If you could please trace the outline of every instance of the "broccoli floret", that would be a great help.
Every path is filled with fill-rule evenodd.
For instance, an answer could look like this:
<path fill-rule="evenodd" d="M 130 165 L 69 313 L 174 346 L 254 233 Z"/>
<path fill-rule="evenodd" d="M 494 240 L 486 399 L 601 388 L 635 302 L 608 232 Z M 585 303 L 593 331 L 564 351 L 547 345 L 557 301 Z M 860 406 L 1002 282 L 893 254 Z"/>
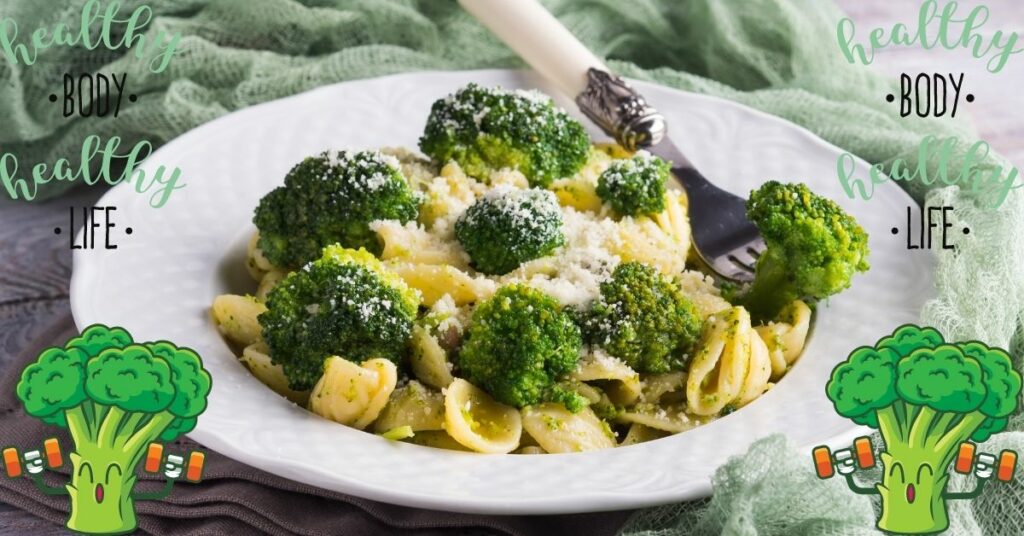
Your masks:
<path fill-rule="evenodd" d="M 564 243 L 561 212 L 553 193 L 537 189 L 520 190 L 506 186 L 497 186 L 468 208 L 455 224 L 455 236 L 471 258 L 474 269 L 487 274 L 500 275 L 510 272 L 524 262 L 547 255 Z"/>
<path fill-rule="evenodd" d="M 501 402 L 520 408 L 547 400 L 569 401 L 564 391 L 556 386 L 556 381 L 576 368 L 582 344 L 580 330 L 554 299 L 539 291 L 522 285 L 511 285 L 500 288 L 494 296 L 477 307 L 466 333 L 466 339 L 457 359 L 461 371 L 470 382 L 484 389 Z"/>
<path fill-rule="evenodd" d="M 642 372 L 660 373 L 683 369 L 689 360 L 691 348 L 697 340 L 702 328 L 702 321 L 694 305 L 683 293 L 677 284 L 651 267 L 637 262 L 626 262 L 615 268 L 611 278 L 600 285 L 601 295 L 594 303 L 584 321 L 584 330 L 588 343 L 598 345 L 611 355 L 619 358 L 635 370 Z"/>
<path fill-rule="evenodd" d="M 670 168 L 667 162 L 644 151 L 640 151 L 630 159 L 614 161 L 599 177 L 596 191 L 599 197 L 613 208 L 616 213 L 625 216 L 635 216 L 659 213 L 665 209 L 664 195 Z"/>
<path fill-rule="evenodd" d="M 386 358 L 398 364 L 403 355 L 419 305 L 419 295 L 365 250 L 354 251 L 336 246 L 325 248 L 322 258 L 287 276 L 269 293 L 266 303 L 268 310 L 258 317 L 273 362 L 282 366 L 292 390 L 305 390 L 311 388 L 323 374 L 323 363 L 327 358 L 336 355 L 356 362 L 373 357 Z"/>
<path fill-rule="evenodd" d="M 364 248 L 377 255 L 382 247 L 375 232 L 368 227 L 371 222 L 377 220 L 398 220 L 404 223 L 417 217 L 420 197 L 410 189 L 395 158 L 373 151 L 351 152 L 334 151 L 307 158 L 294 167 L 285 178 L 285 185 L 272 191 L 263 198 L 255 211 L 254 222 L 260 233 L 259 245 L 269 262 L 284 268 L 297 267 L 318 258 L 323 247 L 337 243 L 349 248 Z"/>
<path fill-rule="evenodd" d="M 468 175 L 485 180 L 492 171 L 505 168 L 515 169 L 523 173 L 532 185 L 546 187 L 555 179 L 573 175 L 583 166 L 589 153 L 590 140 L 583 126 L 554 105 L 550 98 L 536 91 L 511 91 L 498 88 L 485 88 L 472 83 L 455 93 L 433 103 L 420 144 L 421 151 L 438 162 L 457 161 Z"/>
<path fill-rule="evenodd" d="M 747 204 L 747 215 L 760 231 L 768 248 L 757 261 L 755 279 L 747 291 L 739 296 L 738 302 L 747 308 L 755 319 L 763 321 L 774 319 L 784 306 L 796 299 L 812 302 L 826 298 L 849 287 L 854 274 L 868 270 L 868 236 L 855 219 L 832 201 L 814 194 L 803 184 L 785 184 L 770 180 L 751 194 Z"/>

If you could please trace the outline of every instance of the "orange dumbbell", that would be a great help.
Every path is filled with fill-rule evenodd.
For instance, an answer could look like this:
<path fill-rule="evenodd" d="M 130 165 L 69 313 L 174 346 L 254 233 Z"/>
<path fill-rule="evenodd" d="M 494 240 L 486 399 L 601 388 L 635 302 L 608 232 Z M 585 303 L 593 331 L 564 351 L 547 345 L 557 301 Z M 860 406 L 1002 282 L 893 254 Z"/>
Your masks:
<path fill-rule="evenodd" d="M 854 448 L 858 465 L 861 469 L 866 469 L 874 467 L 876 465 L 876 461 L 872 443 L 869 437 L 860 437 L 855 440 L 854 444 Z"/>
<path fill-rule="evenodd" d="M 51 438 L 44 441 L 44 451 L 46 455 L 47 463 L 50 468 L 57 468 L 63 465 L 63 459 L 58 440 L 55 438 Z"/>
<path fill-rule="evenodd" d="M 822 479 L 832 478 L 837 472 L 843 475 L 851 475 L 857 468 L 866 469 L 876 466 L 876 458 L 870 438 L 864 436 L 856 439 L 852 447 L 831 452 L 827 446 L 820 446 L 811 451 L 818 477 Z"/>
<path fill-rule="evenodd" d="M 8 448 L 3 450 L 3 457 L 6 473 L 10 478 L 16 478 L 22 475 L 22 468 L 20 458 L 17 449 L 13 448 Z"/>
<path fill-rule="evenodd" d="M 967 474 L 971 473 L 974 467 L 974 463 L 976 450 L 976 444 L 965 442 L 960 445 L 954 466 L 954 470 L 958 473 Z"/>
<path fill-rule="evenodd" d="M 146 459 L 144 466 L 144 471 L 151 473 L 156 473 L 160 471 L 162 465 L 163 455 L 163 445 L 158 443 L 151 443 L 148 448 Z"/>
<path fill-rule="evenodd" d="M 198 482 L 201 480 L 205 461 L 205 454 L 198 451 L 194 451 L 190 453 L 185 479 L 191 482 Z"/>
<path fill-rule="evenodd" d="M 835 473 L 830 450 L 827 446 L 821 446 L 816 448 L 812 452 L 816 472 L 819 478 L 824 479 L 831 478 Z"/>
<path fill-rule="evenodd" d="M 998 480 L 1005 482 L 1012 480 L 1016 468 L 1017 460 L 1017 454 L 1013 451 L 1007 450 L 1003 450 L 1000 455 L 996 473 L 996 476 Z"/>

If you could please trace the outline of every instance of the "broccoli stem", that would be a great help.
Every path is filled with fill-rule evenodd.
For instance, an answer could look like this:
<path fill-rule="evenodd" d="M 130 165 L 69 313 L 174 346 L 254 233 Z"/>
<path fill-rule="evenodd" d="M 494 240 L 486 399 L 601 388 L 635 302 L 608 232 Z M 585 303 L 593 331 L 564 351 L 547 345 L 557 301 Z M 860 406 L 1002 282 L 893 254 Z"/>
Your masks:
<path fill-rule="evenodd" d="M 740 300 L 740 304 L 746 307 L 755 320 L 764 321 L 773 320 L 782 308 L 796 298 L 791 292 L 792 282 L 784 267 L 784 263 L 780 262 L 773 258 L 770 248 L 757 262 L 757 276 Z"/>
<path fill-rule="evenodd" d="M 95 442 L 99 445 L 104 446 L 113 447 L 115 438 L 120 427 L 121 421 L 126 415 L 125 411 L 115 406 L 111 406 L 101 424 Z"/>
<path fill-rule="evenodd" d="M 64 411 L 69 431 L 76 444 L 80 441 L 87 442 L 93 440 L 93 436 L 90 432 L 90 425 L 80 405 Z"/>
<path fill-rule="evenodd" d="M 157 439 L 167 426 L 169 426 L 174 419 L 174 415 L 166 411 L 153 415 L 151 419 L 123 443 L 122 451 L 129 454 L 133 454 L 140 456 L 144 447 Z"/>
<path fill-rule="evenodd" d="M 950 460 L 952 458 L 952 451 L 961 443 L 967 441 L 970 437 L 985 420 L 986 416 L 980 412 L 976 411 L 966 415 L 946 433 L 942 437 L 934 446 L 934 451 L 940 453 L 949 453 Z"/>

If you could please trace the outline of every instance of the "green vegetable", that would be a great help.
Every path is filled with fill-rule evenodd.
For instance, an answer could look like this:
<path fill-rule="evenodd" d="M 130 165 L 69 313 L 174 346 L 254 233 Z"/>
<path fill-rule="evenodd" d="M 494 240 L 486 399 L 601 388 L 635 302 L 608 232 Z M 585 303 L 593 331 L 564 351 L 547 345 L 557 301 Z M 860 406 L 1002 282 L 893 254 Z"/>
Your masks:
<path fill-rule="evenodd" d="M 500 186 L 493 189 L 467 209 L 455 223 L 455 236 L 471 258 L 474 268 L 483 273 L 497 275 L 508 273 L 527 261 L 547 255 L 564 243 L 561 212 L 553 193 L 537 189 L 524 190 Z"/>
<path fill-rule="evenodd" d="M 259 246 L 269 261 L 277 266 L 288 268 L 300 266 L 319 257 L 323 247 L 337 243 L 349 248 L 363 248 L 378 255 L 382 247 L 375 232 L 368 227 L 372 221 L 389 219 L 407 222 L 417 217 L 420 197 L 411 190 L 401 172 L 397 160 L 373 151 L 352 152 L 338 151 L 307 158 L 294 167 L 285 178 L 285 185 L 272 191 L 262 199 L 255 212 L 254 222 L 260 233 Z"/>
<path fill-rule="evenodd" d="M 324 249 L 322 258 L 287 276 L 269 293 L 266 303 L 268 310 L 258 317 L 273 362 L 282 366 L 292 390 L 310 389 L 322 375 L 324 360 L 335 355 L 356 362 L 375 357 L 385 358 L 400 363 L 419 307 L 419 296 L 396 275 L 386 270 L 380 262 L 364 249 L 356 251 L 336 246 L 330 246 Z"/>
<path fill-rule="evenodd" d="M 623 216 L 636 216 L 659 213 L 665 209 L 664 197 L 670 169 L 668 162 L 642 151 L 628 160 L 616 160 L 600 175 L 596 190 L 599 197 L 613 208 L 615 212 Z"/>
<path fill-rule="evenodd" d="M 757 261 L 755 279 L 747 291 L 738 297 L 739 304 L 744 305 L 756 320 L 765 321 L 774 319 L 785 306 L 797 298 L 812 302 L 826 298 L 849 287 L 854 274 L 868 270 L 868 236 L 856 221 L 831 200 L 815 195 L 804 184 L 786 184 L 770 181 L 751 194 L 747 204 L 747 215 L 760 231 L 768 247 Z"/>
<path fill-rule="evenodd" d="M 946 529 L 948 522 L 943 495 L 948 478 L 947 471 L 961 443 L 971 440 L 981 442 L 1005 428 L 1008 417 L 1017 410 L 1022 380 L 1006 353 L 977 342 L 947 344 L 935 329 L 907 325 L 899 328 L 892 336 L 881 339 L 874 347 L 860 347 L 834 370 L 825 390 L 838 413 L 856 422 L 879 430 L 887 448 L 881 457 L 884 468 L 882 482 L 877 488 L 882 498 L 882 513 L 879 528 L 888 532 L 938 533 Z M 908 485 L 914 485 L 914 501 L 908 498 Z M 915 522 L 912 528 L 903 524 Z"/>
<path fill-rule="evenodd" d="M 576 368 L 581 348 L 580 330 L 554 299 L 541 292 L 522 285 L 511 285 L 500 288 L 493 297 L 479 305 L 475 310 L 457 361 L 462 372 L 469 381 L 485 390 L 500 402 L 520 408 L 545 401 L 558 401 L 579 409 L 583 403 L 556 385 L 556 381 Z"/>
<path fill-rule="evenodd" d="M 68 527 L 77 532 L 110 534 L 131 532 L 136 526 L 133 502 L 142 498 L 132 494 L 137 463 L 143 458 L 150 443 L 158 441 L 172 441 L 193 429 L 197 418 L 206 408 L 212 380 L 194 351 L 165 342 L 136 344 L 124 329 L 93 325 L 62 348 L 51 348 L 43 352 L 36 361 L 24 369 L 16 391 L 27 413 L 45 422 L 68 429 L 76 448 L 70 456 L 73 466 L 69 488 L 72 512 Z"/>
<path fill-rule="evenodd" d="M 523 173 L 532 185 L 546 187 L 555 179 L 573 175 L 584 165 L 590 150 L 590 140 L 583 126 L 554 105 L 550 98 L 537 92 L 510 91 L 499 88 L 485 88 L 472 83 L 433 104 L 420 144 L 421 151 L 438 162 L 457 161 L 468 175 L 485 180 L 492 171 L 507 168 L 515 169 Z"/>
<path fill-rule="evenodd" d="M 601 295 L 584 316 L 584 331 L 588 342 L 600 346 L 611 355 L 621 359 L 636 371 L 658 373 L 684 369 L 690 358 L 690 351 L 701 333 L 702 321 L 695 307 L 674 282 L 651 267 L 638 262 L 627 262 L 616 267 L 611 278 L 600 285 Z"/>

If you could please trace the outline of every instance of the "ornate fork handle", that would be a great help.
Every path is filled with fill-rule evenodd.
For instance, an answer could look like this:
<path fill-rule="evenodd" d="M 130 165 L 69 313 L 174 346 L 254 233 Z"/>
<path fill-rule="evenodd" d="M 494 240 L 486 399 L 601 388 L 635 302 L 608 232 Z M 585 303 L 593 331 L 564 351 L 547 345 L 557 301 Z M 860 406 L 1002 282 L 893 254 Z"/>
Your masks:
<path fill-rule="evenodd" d="M 581 110 L 604 131 L 615 138 L 619 144 L 630 150 L 656 145 L 664 138 L 667 129 L 665 119 L 657 110 L 650 106 L 642 96 L 618 76 L 602 70 L 591 67 L 587 72 L 588 85 L 575 99 Z"/>

